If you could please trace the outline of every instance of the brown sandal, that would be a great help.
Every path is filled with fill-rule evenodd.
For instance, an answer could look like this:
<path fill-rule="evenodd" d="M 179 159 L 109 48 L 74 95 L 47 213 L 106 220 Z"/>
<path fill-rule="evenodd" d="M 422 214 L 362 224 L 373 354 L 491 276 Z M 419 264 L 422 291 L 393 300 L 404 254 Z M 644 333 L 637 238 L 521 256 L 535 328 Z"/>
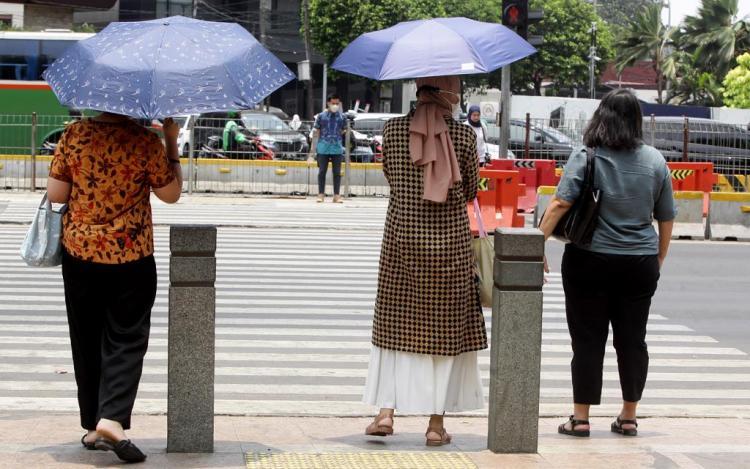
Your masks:
<path fill-rule="evenodd" d="M 428 429 L 425 435 L 426 439 L 426 446 L 438 447 L 446 445 L 451 442 L 452 438 L 447 432 L 444 428 L 437 430 L 428 428 Z M 441 435 L 441 439 L 431 439 L 427 436 L 431 433 L 435 433 Z"/>
<path fill-rule="evenodd" d="M 389 417 L 392 421 L 394 416 L 384 416 L 375 419 L 366 429 L 365 434 L 369 436 L 378 436 L 383 437 L 391 435 L 394 433 L 393 426 L 383 425 L 382 426 L 381 422 Z"/>

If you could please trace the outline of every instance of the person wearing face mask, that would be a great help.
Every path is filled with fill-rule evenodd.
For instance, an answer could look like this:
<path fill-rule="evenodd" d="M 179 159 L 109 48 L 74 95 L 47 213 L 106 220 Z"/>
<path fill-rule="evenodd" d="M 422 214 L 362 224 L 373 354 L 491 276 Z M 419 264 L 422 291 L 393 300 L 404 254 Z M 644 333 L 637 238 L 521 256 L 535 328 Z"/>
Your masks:
<path fill-rule="evenodd" d="M 327 97 L 327 110 L 317 116 L 314 126 L 314 135 L 317 139 L 316 151 L 319 169 L 318 180 L 319 191 L 317 200 L 320 204 L 325 201 L 326 178 L 329 164 L 333 165 L 334 203 L 344 203 L 340 195 L 341 177 L 341 170 L 344 150 L 343 143 L 343 135 L 345 131 L 346 124 L 344 115 L 340 111 L 341 102 L 339 96 L 333 94 Z"/>
<path fill-rule="evenodd" d="M 466 124 L 472 128 L 476 135 L 479 166 L 484 167 L 488 161 L 487 141 L 486 137 L 487 133 L 487 127 L 481 119 L 481 112 L 479 106 L 473 105 L 469 107 L 468 118 Z"/>
<path fill-rule="evenodd" d="M 476 135 L 471 129 L 452 118 L 452 112 L 459 99 L 459 77 L 434 77 L 417 80 L 417 106 L 409 115 L 388 120 L 383 133 L 383 170 L 391 190 L 382 246 L 377 294 L 375 305 L 370 361 L 363 402 L 380 408 L 379 414 L 364 432 L 369 436 L 393 435 L 394 412 L 430 415 L 425 437 L 427 446 L 442 446 L 452 441 L 443 423 L 444 413 L 480 409 L 484 407 L 483 389 L 478 366 L 477 351 L 487 348 L 486 330 L 475 273 L 472 239 L 466 205 L 476 197 L 478 173 Z"/>

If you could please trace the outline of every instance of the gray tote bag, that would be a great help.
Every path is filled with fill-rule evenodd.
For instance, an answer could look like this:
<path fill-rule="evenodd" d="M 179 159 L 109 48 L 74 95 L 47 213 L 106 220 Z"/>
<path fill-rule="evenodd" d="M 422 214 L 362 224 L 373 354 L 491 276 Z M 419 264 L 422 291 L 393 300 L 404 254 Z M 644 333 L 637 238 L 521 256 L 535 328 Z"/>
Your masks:
<path fill-rule="evenodd" d="M 62 248 L 61 241 L 63 222 L 63 216 L 67 209 L 67 205 L 63 205 L 58 211 L 54 211 L 46 193 L 38 209 L 21 247 L 21 256 L 27 265 L 37 267 L 53 267 L 62 264 Z"/>

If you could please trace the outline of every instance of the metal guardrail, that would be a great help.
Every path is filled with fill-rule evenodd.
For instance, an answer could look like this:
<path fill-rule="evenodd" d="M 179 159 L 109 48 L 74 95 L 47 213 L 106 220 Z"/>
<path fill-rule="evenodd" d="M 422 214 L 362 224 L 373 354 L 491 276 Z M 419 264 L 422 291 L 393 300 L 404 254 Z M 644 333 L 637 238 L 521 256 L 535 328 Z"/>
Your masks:
<path fill-rule="evenodd" d="M 308 163 L 312 141 L 312 122 L 296 122 L 284 121 L 270 114 L 250 112 L 236 115 L 188 116 L 177 118 L 182 130 L 178 143 L 187 168 L 186 190 L 201 192 L 228 192 L 258 194 L 303 195 L 316 193 L 317 168 L 315 163 Z M 643 125 L 644 141 L 660 150 L 669 161 L 712 162 L 716 171 L 729 177 L 745 177 L 750 174 L 750 131 L 742 126 L 697 119 L 647 117 Z M 66 124 L 77 118 L 65 116 L 36 116 L 28 115 L 0 115 L 0 190 L 27 190 L 43 187 L 48 169 L 49 158 Z M 582 137 L 588 122 L 584 120 L 511 119 L 510 148 L 518 159 L 553 159 L 562 167 L 572 150 L 582 145 Z M 388 188 L 377 164 L 381 151 L 379 136 L 357 132 L 355 123 L 349 144 L 351 164 L 348 170 L 349 193 L 359 195 L 388 195 Z M 490 143 L 499 144 L 500 128 L 489 122 L 487 136 Z"/>

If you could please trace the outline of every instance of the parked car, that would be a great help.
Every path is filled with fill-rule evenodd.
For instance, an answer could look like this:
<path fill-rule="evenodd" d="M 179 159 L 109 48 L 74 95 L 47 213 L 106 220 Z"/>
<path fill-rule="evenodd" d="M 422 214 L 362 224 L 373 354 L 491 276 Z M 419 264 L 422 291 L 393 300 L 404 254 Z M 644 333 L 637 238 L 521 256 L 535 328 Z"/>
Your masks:
<path fill-rule="evenodd" d="M 258 111 L 242 111 L 241 116 L 243 127 L 248 130 L 251 135 L 258 138 L 263 145 L 273 151 L 275 159 L 286 160 L 306 160 L 309 149 L 309 145 L 307 139 L 301 133 L 290 128 L 289 125 L 275 114 Z"/>
<path fill-rule="evenodd" d="M 382 162 L 382 137 L 384 127 L 387 121 L 393 118 L 402 116 L 402 114 L 390 113 L 358 113 L 354 115 L 353 124 L 353 128 L 372 139 L 372 146 L 374 154 L 374 162 Z"/>
<path fill-rule="evenodd" d="M 529 158 L 534 159 L 553 159 L 559 162 L 565 162 L 575 147 L 573 140 L 568 136 L 554 128 L 544 127 L 532 124 L 529 130 Z M 525 158 L 526 138 L 526 123 L 522 120 L 511 119 L 510 124 L 509 149 L 519 158 Z M 493 122 L 487 122 L 488 132 L 488 143 L 500 145 L 500 127 Z"/>
<path fill-rule="evenodd" d="M 724 123 L 709 119 L 688 118 L 688 138 L 687 153 L 688 161 L 713 162 L 718 172 L 737 173 L 747 173 L 750 168 L 750 132 L 742 126 Z M 681 161 L 684 156 L 685 121 L 683 117 L 655 117 L 653 127 L 650 118 L 645 118 L 643 124 L 644 141 L 660 150 L 669 161 Z"/>

